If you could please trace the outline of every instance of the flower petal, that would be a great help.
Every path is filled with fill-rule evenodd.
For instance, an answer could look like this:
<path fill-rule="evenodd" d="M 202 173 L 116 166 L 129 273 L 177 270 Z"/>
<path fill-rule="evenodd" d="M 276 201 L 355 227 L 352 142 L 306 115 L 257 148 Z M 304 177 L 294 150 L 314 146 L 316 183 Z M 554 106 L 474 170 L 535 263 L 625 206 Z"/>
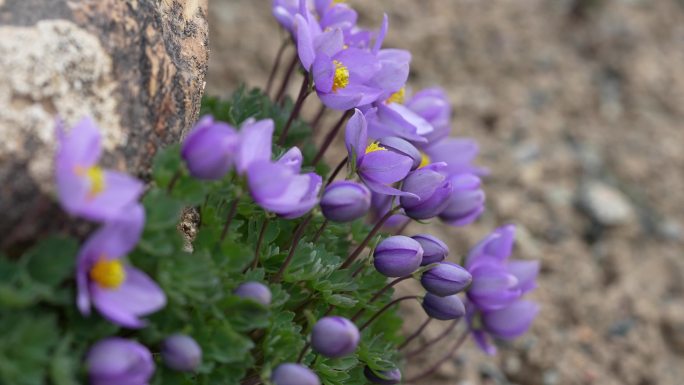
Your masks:
<path fill-rule="evenodd" d="M 255 122 L 251 122 L 243 125 L 240 132 L 241 138 L 236 164 L 238 170 L 241 174 L 245 172 L 251 163 L 258 161 L 271 159 L 272 143 L 272 138 L 274 129 L 274 125 L 272 119 L 265 119 Z"/>

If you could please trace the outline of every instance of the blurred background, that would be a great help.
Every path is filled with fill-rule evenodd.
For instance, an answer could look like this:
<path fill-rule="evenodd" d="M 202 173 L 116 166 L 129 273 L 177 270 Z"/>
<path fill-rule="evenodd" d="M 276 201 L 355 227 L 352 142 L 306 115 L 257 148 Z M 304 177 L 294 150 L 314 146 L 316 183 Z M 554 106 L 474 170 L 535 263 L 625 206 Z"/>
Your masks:
<path fill-rule="evenodd" d="M 391 19 L 386 46 L 411 50 L 413 57 L 409 86 L 414 90 L 437 85 L 445 88 L 454 107 L 452 135 L 477 138 L 481 147 L 480 163 L 493 171 L 484 183 L 488 198 L 487 212 L 476 224 L 460 230 L 433 223 L 429 229 L 413 224 L 407 232 L 429 232 L 448 240 L 455 259 L 498 224 L 516 223 L 520 231 L 514 257 L 541 259 L 543 268 L 539 287 L 533 296 L 543 308 L 531 331 L 491 359 L 469 343 L 424 384 L 503 384 L 556 385 L 562 384 L 681 385 L 684 377 L 684 83 L 684 0 L 349 0 L 360 13 L 361 25 L 377 28 L 385 11 Z M 278 48 L 285 36 L 271 16 L 269 0 L 210 0 L 210 57 L 207 94 L 228 95 L 242 83 L 263 88 Z M 436 361 L 445 349 L 439 347 L 409 363 L 409 373 Z M 406 331 L 413 331 L 424 318 L 418 308 L 405 308 Z M 424 336 L 437 336 L 444 326 L 433 322 Z M 304 116 L 312 117 L 319 105 L 311 97 Z M 329 152 L 331 163 L 341 157 L 339 152 Z M 340 115 L 329 113 L 326 117 L 331 122 Z M 291 94 L 300 83 L 293 80 Z"/>

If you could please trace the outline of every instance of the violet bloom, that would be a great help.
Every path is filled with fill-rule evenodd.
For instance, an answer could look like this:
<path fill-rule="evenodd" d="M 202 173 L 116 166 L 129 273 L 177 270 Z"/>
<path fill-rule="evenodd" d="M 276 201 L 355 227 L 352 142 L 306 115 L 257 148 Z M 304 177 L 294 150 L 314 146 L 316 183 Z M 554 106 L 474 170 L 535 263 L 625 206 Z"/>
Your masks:
<path fill-rule="evenodd" d="M 423 308 L 428 316 L 435 319 L 442 320 L 454 320 L 463 317 L 466 313 L 465 307 L 461 299 L 457 295 L 453 295 L 441 297 L 428 292 L 425 296 L 422 303 Z"/>
<path fill-rule="evenodd" d="M 530 327 L 539 312 L 539 305 L 533 301 L 519 300 L 504 308 L 490 311 L 485 311 L 479 314 L 481 327 L 476 327 L 472 330 L 473 336 L 478 346 L 487 354 L 492 355 L 496 354 L 496 347 L 489 342 L 489 336 L 500 339 L 507 340 L 512 340 L 524 334 Z"/>
<path fill-rule="evenodd" d="M 453 190 L 448 199 L 447 205 L 439 215 L 440 219 L 452 226 L 465 226 L 475 221 L 484 212 L 485 206 L 485 193 L 481 188 L 481 183 L 480 178 L 472 174 L 455 174 L 447 179 L 451 183 Z"/>
<path fill-rule="evenodd" d="M 381 49 L 383 43 L 388 30 L 389 19 L 385 13 L 381 27 L 371 52 L 375 55 L 380 66 L 379 70 L 367 83 L 373 87 L 381 89 L 382 93 L 377 97 L 378 101 L 384 101 L 396 93 L 403 94 L 403 88 L 408 78 L 411 56 L 409 51 L 398 49 Z"/>
<path fill-rule="evenodd" d="M 365 111 L 368 121 L 369 136 L 373 138 L 380 138 L 388 136 L 394 136 L 402 138 L 411 142 L 417 145 L 422 145 L 427 143 L 426 136 L 432 133 L 434 129 L 427 121 L 404 106 L 396 102 L 391 102 L 391 100 L 398 100 L 401 96 L 390 96 L 390 103 L 386 104 L 382 102 L 375 103 L 374 108 L 370 108 Z"/>
<path fill-rule="evenodd" d="M 295 29 L 295 17 L 299 11 L 299 0 L 273 0 L 272 5 L 272 13 L 275 18 L 281 26 L 294 35 Z"/>
<path fill-rule="evenodd" d="M 412 170 L 428 165 L 424 163 L 425 159 L 419 150 L 409 142 L 398 137 L 383 137 L 378 140 L 379 146 L 391 151 L 410 157 L 413 161 Z"/>
<path fill-rule="evenodd" d="M 447 206 L 453 191 L 453 187 L 451 183 L 441 171 L 446 165 L 443 163 L 433 163 L 410 173 L 405 179 L 402 186 L 402 191 L 413 194 L 415 196 L 402 196 L 400 199 L 401 206 L 404 210 L 407 216 L 419 220 L 432 218 L 440 214 Z"/>
<path fill-rule="evenodd" d="M 254 281 L 250 281 L 241 284 L 235 289 L 234 294 L 242 298 L 246 298 L 251 299 L 265 306 L 269 306 L 272 299 L 272 295 L 270 289 L 265 285 L 259 282 Z"/>
<path fill-rule="evenodd" d="M 243 123 L 240 129 L 240 145 L 236 155 L 235 161 L 237 170 L 241 175 L 247 172 L 248 167 L 253 163 L 263 161 L 270 161 L 272 152 L 272 140 L 274 129 L 274 122 L 270 119 L 266 119 L 258 121 L 250 119 Z"/>
<path fill-rule="evenodd" d="M 89 350 L 85 363 L 91 385 L 112 385 L 116 384 L 137 385 L 147 385 L 155 370 L 154 361 L 150 352 L 146 347 L 137 342 L 118 337 L 109 337 L 98 342 Z"/>
<path fill-rule="evenodd" d="M 374 266 L 378 272 L 388 277 L 401 277 L 411 274 L 418 269 L 422 260 L 423 250 L 420 243 L 408 237 L 399 235 L 389 237 L 380 242 L 374 252 Z"/>
<path fill-rule="evenodd" d="M 102 169 L 97 164 L 102 152 L 101 137 L 99 130 L 94 121 L 89 118 L 83 118 L 66 134 L 61 123 L 57 124 L 58 149 L 56 153 L 55 166 L 56 183 L 60 202 L 65 211 L 72 215 L 100 222 L 109 220 L 119 214 L 121 210 L 137 201 L 143 190 L 143 184 L 138 180 L 124 173 Z"/>
<path fill-rule="evenodd" d="M 320 385 L 320 381 L 317 375 L 312 370 L 301 364 L 289 363 L 284 363 L 275 368 L 271 376 L 271 381 L 276 385 Z"/>
<path fill-rule="evenodd" d="M 202 359 L 202 352 L 201 348 L 193 338 L 187 335 L 181 334 L 176 334 L 166 338 L 162 343 L 161 350 L 161 354 L 167 366 L 172 369 L 179 371 L 193 372 L 200 366 Z"/>
<path fill-rule="evenodd" d="M 472 277 L 469 272 L 459 265 L 451 262 L 442 262 L 423 273 L 421 277 L 421 284 L 430 293 L 443 297 L 455 294 L 467 288 L 472 281 Z"/>
<path fill-rule="evenodd" d="M 352 30 L 356 25 L 358 16 L 356 11 L 354 10 L 347 4 L 333 0 L 314 0 L 314 3 L 316 11 L 319 16 L 319 24 L 322 30 L 339 29 L 344 32 Z"/>
<path fill-rule="evenodd" d="M 357 109 L 347 124 L 345 134 L 345 143 L 352 165 L 355 165 L 355 170 L 363 182 L 373 191 L 381 194 L 392 195 L 413 195 L 410 193 L 406 193 L 389 186 L 404 179 L 411 169 L 413 164 L 413 159 L 398 152 L 390 151 L 375 142 L 368 145 L 367 123 L 363 113 Z"/>
<path fill-rule="evenodd" d="M 141 205 L 134 205 L 124 211 L 119 218 L 113 220 L 105 225 L 87 240 L 78 255 L 76 276 L 78 293 L 77 302 L 80 312 L 85 315 L 90 315 L 91 304 L 107 319 L 113 323 L 130 328 L 139 328 L 147 325 L 140 317 L 150 314 L 164 307 L 166 300 L 164 293 L 154 281 L 143 272 L 127 264 L 123 258 L 138 242 L 144 224 L 144 211 Z"/>
<path fill-rule="evenodd" d="M 431 163 L 444 162 L 447 166 L 443 169 L 444 173 L 450 175 L 468 173 L 482 176 L 488 174 L 488 170 L 474 165 L 473 162 L 479 152 L 479 146 L 475 140 L 463 138 L 450 137 L 429 145 L 423 149 Z"/>
<path fill-rule="evenodd" d="M 199 179 L 214 180 L 222 178 L 230 169 L 232 165 L 234 156 L 239 144 L 239 136 L 232 126 L 223 122 L 215 122 L 212 116 L 205 116 L 198 122 L 188 136 L 184 140 L 181 151 L 181 155 L 185 162 L 192 176 Z"/>
<path fill-rule="evenodd" d="M 355 324 L 346 318 L 337 316 L 323 317 L 314 325 L 311 337 L 311 346 L 317 352 L 329 358 L 340 358 L 351 354 L 356 350 L 360 337 L 359 331 Z"/>
<path fill-rule="evenodd" d="M 441 240 L 429 234 L 419 234 L 411 237 L 413 239 L 420 243 L 424 251 L 421 266 L 444 261 L 449 253 L 448 246 Z"/>
<path fill-rule="evenodd" d="M 424 135 L 425 138 L 429 144 L 436 143 L 447 137 L 451 129 L 451 107 L 446 94 L 442 88 L 429 88 L 418 92 L 405 102 L 406 107 L 426 121 L 432 126 L 433 131 Z"/>
<path fill-rule="evenodd" d="M 351 181 L 337 181 L 330 184 L 325 190 L 320 202 L 320 206 L 324 216 L 329 220 L 336 222 L 349 222 L 360 218 L 366 215 L 371 205 L 371 193 L 365 185 Z"/>
<path fill-rule="evenodd" d="M 400 370 L 396 368 L 390 370 L 382 371 L 373 371 L 370 367 L 366 366 L 364 369 L 364 375 L 366 379 L 375 384 L 384 385 L 395 385 L 401 383 L 402 376 Z"/>

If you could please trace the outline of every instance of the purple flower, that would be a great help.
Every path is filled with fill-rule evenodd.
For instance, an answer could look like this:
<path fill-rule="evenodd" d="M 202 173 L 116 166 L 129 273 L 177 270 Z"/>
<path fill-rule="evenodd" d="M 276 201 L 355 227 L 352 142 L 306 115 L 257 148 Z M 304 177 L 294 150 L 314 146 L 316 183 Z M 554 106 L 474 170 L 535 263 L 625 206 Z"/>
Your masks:
<path fill-rule="evenodd" d="M 445 296 L 443 297 L 427 292 L 424 298 L 422 305 L 427 315 L 434 319 L 443 320 L 452 320 L 460 318 L 466 314 L 465 307 L 461 299 L 456 295 Z"/>
<path fill-rule="evenodd" d="M 202 357 L 202 352 L 201 348 L 193 338 L 189 336 L 181 334 L 176 334 L 166 338 L 162 343 L 161 350 L 161 354 L 167 366 L 173 370 L 191 372 L 196 370 L 201 363 Z"/>
<path fill-rule="evenodd" d="M 368 122 L 369 135 L 373 138 L 380 138 L 388 136 L 394 136 L 402 138 L 416 144 L 428 143 L 424 136 L 426 136 L 433 132 L 433 127 L 424 119 L 403 105 L 395 102 L 391 102 L 387 104 L 380 102 L 374 104 L 375 107 L 365 111 Z M 393 96 L 389 100 L 397 97 Z"/>
<path fill-rule="evenodd" d="M 252 163 L 263 161 L 270 161 L 272 150 L 272 138 L 274 130 L 274 125 L 272 119 L 267 119 L 256 121 L 250 119 L 241 125 L 240 134 L 240 144 L 236 158 L 236 168 L 240 174 L 244 174 Z"/>
<path fill-rule="evenodd" d="M 324 216 L 328 219 L 335 222 L 349 222 L 360 218 L 366 215 L 370 207 L 371 201 L 371 192 L 362 184 L 350 181 L 337 181 L 329 185 L 324 192 L 320 202 L 320 206 Z"/>
<path fill-rule="evenodd" d="M 147 385 L 155 370 L 154 362 L 150 351 L 144 346 L 134 341 L 116 337 L 110 337 L 97 342 L 88 352 L 85 363 L 91 385 L 117 385 L 121 384 L 132 385 Z"/>
<path fill-rule="evenodd" d="M 56 153 L 55 170 L 57 188 L 60 202 L 62 206 L 69 214 L 100 222 L 106 221 L 118 215 L 122 209 L 137 201 L 143 190 L 143 184 L 138 180 L 126 174 L 114 171 L 104 170 L 96 164 L 102 152 L 100 132 L 93 120 L 89 118 L 84 118 L 73 127 L 68 135 L 64 131 L 61 123 L 57 123 L 57 134 L 59 145 Z"/>
<path fill-rule="evenodd" d="M 319 24 L 322 30 L 333 29 L 339 29 L 344 32 L 349 31 L 356 26 L 358 15 L 349 5 L 331 0 L 315 0 L 315 5 L 316 11 L 319 16 Z"/>
<path fill-rule="evenodd" d="M 360 339 L 359 331 L 355 324 L 346 318 L 335 316 L 321 318 L 313 327 L 311 338 L 311 346 L 317 352 L 329 358 L 340 358 L 351 354 L 355 351 Z"/>
<path fill-rule="evenodd" d="M 384 148 L 390 151 L 394 152 L 410 157 L 413 161 L 411 170 L 414 170 L 421 166 L 426 166 L 423 164 L 424 158 L 421 153 L 417 148 L 407 141 L 398 137 L 383 137 L 378 142 L 379 146 Z"/>
<path fill-rule="evenodd" d="M 272 5 L 272 13 L 280 25 L 291 33 L 295 33 L 295 27 L 294 22 L 295 17 L 298 13 L 299 9 L 299 0 L 273 0 Z"/>
<path fill-rule="evenodd" d="M 448 199 L 446 207 L 439 215 L 440 219 L 453 226 L 464 226 L 469 224 L 476 220 L 484 212 L 485 206 L 485 194 L 481 187 L 481 183 L 480 178 L 472 174 L 455 174 L 447 179 L 451 183 L 453 190 Z"/>
<path fill-rule="evenodd" d="M 431 293 L 442 297 L 456 294 L 469 286 L 472 281 L 472 277 L 469 272 L 459 265 L 451 262 L 442 262 L 423 273 L 421 277 L 421 283 L 426 290 Z"/>
<path fill-rule="evenodd" d="M 345 142 L 350 159 L 362 181 L 373 191 L 381 194 L 392 195 L 412 195 L 409 193 L 405 193 L 390 186 L 391 184 L 403 180 L 412 168 L 413 161 L 411 157 L 396 152 L 390 151 L 375 142 L 368 145 L 366 120 L 363 114 L 357 108 L 347 124 L 345 134 Z"/>
<path fill-rule="evenodd" d="M 539 311 L 539 305 L 535 302 L 524 300 L 519 300 L 506 307 L 496 310 L 488 311 L 484 311 L 479 314 L 481 327 L 472 329 L 473 336 L 478 346 L 487 354 L 492 355 L 496 354 L 496 347 L 489 342 L 488 336 L 506 340 L 512 340 L 522 335 L 528 330 Z M 471 328 L 473 323 L 471 320 Z"/>
<path fill-rule="evenodd" d="M 317 375 L 308 368 L 302 365 L 293 363 L 285 363 L 278 366 L 272 373 L 271 380 L 275 385 L 320 385 L 320 381 Z"/>
<path fill-rule="evenodd" d="M 423 266 L 443 261 L 448 256 L 449 252 L 448 246 L 444 242 L 429 234 L 420 234 L 410 237 L 420 243 L 424 251 L 421 266 Z"/>
<path fill-rule="evenodd" d="M 401 373 L 399 369 L 395 368 L 391 370 L 381 371 L 373 371 L 370 367 L 366 366 L 364 369 L 364 374 L 366 378 L 371 382 L 375 384 L 384 385 L 395 385 L 401 382 L 402 377 Z"/>
<path fill-rule="evenodd" d="M 215 122 L 212 116 L 204 116 L 196 125 L 184 141 L 181 150 L 181 154 L 192 176 L 201 179 L 220 179 L 229 171 L 233 162 L 233 158 L 239 144 L 239 136 L 232 126 L 222 122 Z"/>
<path fill-rule="evenodd" d="M 120 217 L 111 221 L 89 238 L 78 255 L 76 278 L 78 291 L 77 300 L 78 307 L 82 314 L 89 315 L 91 304 L 108 320 L 123 327 L 140 328 L 147 324 L 138 317 L 150 314 L 162 308 L 166 302 L 165 295 L 158 285 L 143 272 L 125 263 L 122 258 L 133 248 L 139 239 L 144 221 L 144 211 L 141 205 L 134 205 L 125 210 Z"/>
<path fill-rule="evenodd" d="M 391 210 L 394 199 L 393 196 L 372 192 L 371 201 L 371 205 L 376 222 Z M 405 223 L 411 219 L 400 213 L 393 215 L 385 222 L 385 226 L 392 228 L 395 227 L 399 227 L 405 224 Z"/>
<path fill-rule="evenodd" d="M 452 194 L 453 188 L 452 184 L 441 171 L 446 165 L 443 163 L 434 163 L 412 172 L 405 179 L 402 186 L 403 191 L 413 194 L 415 196 L 402 196 L 399 201 L 407 216 L 416 219 L 426 219 L 434 217 L 438 215 L 446 208 L 449 203 L 449 199 Z"/>
<path fill-rule="evenodd" d="M 451 107 L 445 92 L 440 88 L 425 89 L 413 95 L 410 99 L 406 101 L 405 106 L 430 124 L 433 128 L 433 132 L 423 135 L 429 144 L 436 143 L 447 137 L 451 129 L 450 121 L 451 117 Z"/>
<path fill-rule="evenodd" d="M 443 171 L 449 175 L 468 173 L 479 175 L 485 175 L 489 172 L 486 169 L 478 167 L 472 164 L 479 152 L 479 147 L 476 141 L 471 139 L 450 137 L 439 141 L 424 148 L 424 151 L 429 158 L 431 162 L 445 162 L 447 165 Z"/>
<path fill-rule="evenodd" d="M 372 78 L 369 83 L 374 87 L 380 88 L 383 92 L 378 98 L 379 101 L 383 101 L 392 95 L 397 92 L 402 92 L 404 86 L 408 78 L 411 58 L 410 52 L 398 49 L 381 49 L 383 42 L 388 30 L 389 19 L 386 13 L 383 18 L 383 22 L 371 52 L 376 55 L 376 57 L 380 65 L 380 69 Z"/>
<path fill-rule="evenodd" d="M 388 277 L 401 277 L 411 274 L 419 267 L 422 260 L 423 250 L 420 243 L 408 237 L 407 236 L 392 236 L 385 239 L 377 246 L 374 252 L 374 265 L 377 271 Z"/>
<path fill-rule="evenodd" d="M 241 284 L 235 289 L 234 294 L 242 298 L 246 298 L 251 299 L 265 306 L 269 306 L 272 299 L 272 295 L 270 289 L 265 285 L 261 283 L 253 281 L 249 281 Z"/>

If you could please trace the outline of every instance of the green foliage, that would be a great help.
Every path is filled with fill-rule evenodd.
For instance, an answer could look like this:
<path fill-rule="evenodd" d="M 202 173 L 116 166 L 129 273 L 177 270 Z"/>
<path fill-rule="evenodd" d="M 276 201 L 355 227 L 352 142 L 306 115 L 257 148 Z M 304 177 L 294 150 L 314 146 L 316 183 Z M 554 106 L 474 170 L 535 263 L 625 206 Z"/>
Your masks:
<path fill-rule="evenodd" d="M 291 263 L 279 280 L 274 278 L 292 246 L 295 229 L 306 219 L 288 220 L 268 216 L 249 198 L 240 176 L 230 175 L 218 182 L 200 182 L 190 177 L 180 157 L 179 145 L 159 151 L 154 161 L 151 185 L 142 200 L 146 213 L 146 222 L 142 237 L 136 249 L 127 256 L 130 262 L 147 273 L 162 287 L 167 297 L 167 307 L 147 318 L 150 325 L 140 330 L 126 330 L 110 324 L 95 312 L 86 318 L 76 310 L 74 271 L 80 243 L 71 238 L 51 237 L 43 240 L 16 260 L 0 256 L 0 378 L 2 384 L 33 385 L 43 384 L 72 385 L 86 381 L 82 361 L 88 348 L 100 339 L 114 335 L 140 340 L 156 353 L 162 338 L 179 331 L 193 336 L 203 348 L 203 363 L 196 374 L 171 372 L 159 359 L 153 384 L 238 384 L 247 376 L 267 378 L 277 364 L 296 361 L 305 345 L 313 323 L 329 311 L 349 317 L 361 309 L 367 310 L 357 323 L 361 324 L 386 303 L 392 294 L 390 290 L 374 303 L 367 302 L 387 281 L 369 267 L 354 278 L 351 273 L 368 262 L 361 261 L 344 270 L 338 269 L 352 248 L 364 238 L 370 229 L 363 221 L 346 224 L 329 224 L 316 241 L 314 236 L 325 221 L 319 212 L 314 211 L 293 254 Z M 367 364 L 376 369 L 388 369 L 397 362 L 396 346 L 402 320 L 390 310 L 365 331 L 357 354 L 338 360 L 324 359 L 309 351 L 302 360 L 317 372 L 324 384 L 340 385 L 364 384 L 363 366 Z M 201 110 L 237 127 L 248 118 L 272 118 L 276 125 L 276 137 L 282 129 L 292 109 L 291 100 L 282 107 L 273 104 L 262 92 L 242 87 L 228 100 L 207 98 Z M 248 280 L 261 281 L 270 287 L 273 298 L 270 308 L 232 294 L 237 285 Z M 303 122 L 296 120 L 283 148 L 274 147 L 275 156 L 294 143 L 304 148 L 306 169 L 316 149 L 309 140 L 310 128 Z M 200 219 L 196 237 L 186 240 L 178 227 L 182 212 L 189 208 L 197 210 Z M 254 258 L 260 232 L 268 219 L 259 251 L 258 268 L 248 269 Z M 229 227 L 223 229 L 235 199 L 237 206 Z M 329 168 L 321 164 L 316 170 L 324 175 Z"/>

